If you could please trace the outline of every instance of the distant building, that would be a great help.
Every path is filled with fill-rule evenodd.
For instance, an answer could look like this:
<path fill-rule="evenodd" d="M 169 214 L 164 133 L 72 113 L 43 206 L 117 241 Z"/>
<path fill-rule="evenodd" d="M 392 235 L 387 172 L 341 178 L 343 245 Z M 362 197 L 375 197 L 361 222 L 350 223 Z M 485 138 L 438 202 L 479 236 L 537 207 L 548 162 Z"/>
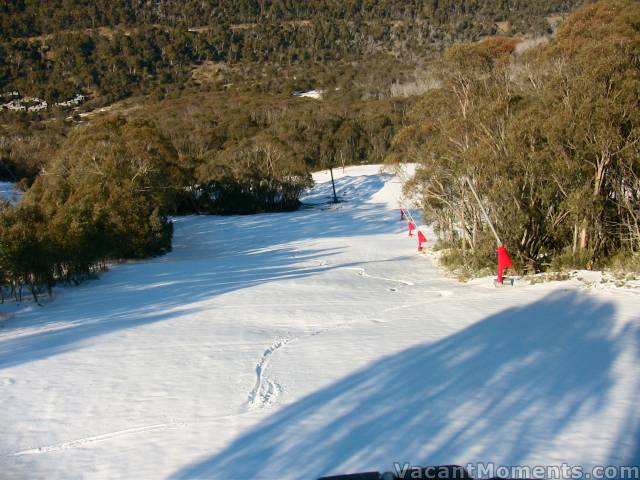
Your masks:
<path fill-rule="evenodd" d="M 1 105 L 3 109 L 7 109 L 13 111 L 24 111 L 26 110 L 26 106 L 22 105 L 21 100 L 17 99 Z"/>
<path fill-rule="evenodd" d="M 76 94 L 72 99 L 61 102 L 57 102 L 55 106 L 66 107 L 70 107 L 75 106 L 79 104 L 85 100 L 85 96 L 81 94 Z"/>
<path fill-rule="evenodd" d="M 45 110 L 50 107 L 47 101 L 36 97 L 21 97 L 17 91 L 1 93 L 0 98 L 5 99 L 11 99 L 9 102 L 0 104 L 0 109 L 6 109 L 12 111 L 22 111 L 37 112 Z M 77 94 L 72 98 L 62 102 L 58 102 L 54 105 L 62 107 L 73 107 L 83 102 L 87 98 L 81 94 Z"/>

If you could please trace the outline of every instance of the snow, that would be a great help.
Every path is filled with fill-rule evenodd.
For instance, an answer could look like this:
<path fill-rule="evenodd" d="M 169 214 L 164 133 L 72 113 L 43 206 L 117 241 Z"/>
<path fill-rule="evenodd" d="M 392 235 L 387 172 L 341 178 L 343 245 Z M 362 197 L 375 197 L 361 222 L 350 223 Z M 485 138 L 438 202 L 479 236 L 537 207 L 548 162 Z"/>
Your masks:
<path fill-rule="evenodd" d="M 22 194 L 20 190 L 16 188 L 16 184 L 12 182 L 0 182 L 0 200 L 7 201 L 13 203 L 19 202 Z"/>
<path fill-rule="evenodd" d="M 315 100 L 320 100 L 322 99 L 325 92 L 324 90 L 320 90 L 314 89 L 315 90 L 311 90 L 303 92 L 302 91 L 298 92 L 294 92 L 294 96 L 299 97 L 317 99 Z"/>
<path fill-rule="evenodd" d="M 4 305 L 0 322 L 0 471 L 4 478 L 203 478 L 239 479 L 314 478 L 324 474 L 392 469 L 394 461 L 418 464 L 489 462 L 505 465 L 560 465 L 637 464 L 640 459 L 640 295 L 634 289 L 589 289 L 575 280 L 497 289 L 487 280 L 462 284 L 444 276 L 430 255 L 420 255 L 397 211 L 401 182 L 375 165 L 333 170 L 342 204 L 330 205 L 331 187 L 327 171 L 314 175 L 318 183 L 298 212 L 234 217 L 195 216 L 176 219 L 173 252 L 161 258 L 118 265 L 95 281 L 57 290 L 44 307 Z"/>

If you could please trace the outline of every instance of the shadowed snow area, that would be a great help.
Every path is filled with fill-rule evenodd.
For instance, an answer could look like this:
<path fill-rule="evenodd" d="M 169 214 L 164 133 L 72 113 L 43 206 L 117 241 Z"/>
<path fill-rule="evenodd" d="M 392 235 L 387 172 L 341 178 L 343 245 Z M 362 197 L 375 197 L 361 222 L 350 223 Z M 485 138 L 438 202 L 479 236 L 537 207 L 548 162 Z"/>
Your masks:
<path fill-rule="evenodd" d="M 15 183 L 9 182 L 0 181 L 0 200 L 7 201 L 13 203 L 19 202 L 22 194 L 19 189 L 17 189 Z"/>
<path fill-rule="evenodd" d="M 153 260 L 118 265 L 98 279 L 74 288 L 60 288 L 44 307 L 5 305 L 0 323 L 0 478 L 102 478 L 311 479 L 321 475 L 351 471 L 390 470 L 395 462 L 422 464 L 483 461 L 504 464 L 639 464 L 640 455 L 640 296 L 629 290 L 590 291 L 570 281 L 495 290 L 489 280 L 461 284 L 443 276 L 430 256 L 418 255 L 396 208 L 402 185 L 393 173 L 381 173 L 379 165 L 334 170 L 340 203 L 333 206 L 329 173 L 314 174 L 317 183 L 298 212 L 231 217 L 193 216 L 176 219 L 173 253 Z"/>
<path fill-rule="evenodd" d="M 596 422 L 597 417 L 609 418 L 613 424 L 620 422 L 607 408 L 616 398 L 616 363 L 626 354 L 626 335 L 637 335 L 637 330 L 630 326 L 616 332 L 612 320 L 615 308 L 609 303 L 600 303 L 571 293 L 553 294 L 529 305 L 503 310 L 439 341 L 416 345 L 381 359 L 283 409 L 212 457 L 178 472 L 178 478 L 312 478 L 318 474 L 374 466 L 385 466 L 385 459 L 424 465 L 498 460 L 502 464 L 560 464 L 564 461 L 580 464 L 585 459 L 571 449 L 618 454 L 624 452 L 606 452 L 607 435 Z M 632 418 L 637 412 L 637 407 L 629 405 Z"/>

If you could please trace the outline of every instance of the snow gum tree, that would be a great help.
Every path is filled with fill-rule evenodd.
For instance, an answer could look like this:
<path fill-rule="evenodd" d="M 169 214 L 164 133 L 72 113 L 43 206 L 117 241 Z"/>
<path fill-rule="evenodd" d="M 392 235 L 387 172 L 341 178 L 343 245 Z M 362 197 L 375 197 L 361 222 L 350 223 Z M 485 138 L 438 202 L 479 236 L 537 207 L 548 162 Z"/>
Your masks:
<path fill-rule="evenodd" d="M 404 157 L 422 164 L 408 188 L 419 195 L 427 218 L 435 223 L 452 250 L 466 264 L 480 266 L 494 263 L 494 243 L 462 178 L 469 177 L 508 249 L 516 255 L 519 265 L 538 270 L 561 258 L 586 267 L 607 262 L 613 255 L 632 256 L 639 252 L 640 104 L 640 4 L 627 0 L 604 0 L 581 9 L 566 20 L 555 38 L 547 45 L 517 55 L 512 40 L 496 38 L 473 44 L 454 46 L 444 54 L 438 66 L 439 86 L 422 97 L 412 111 L 413 122 L 396 136 L 394 146 Z"/>

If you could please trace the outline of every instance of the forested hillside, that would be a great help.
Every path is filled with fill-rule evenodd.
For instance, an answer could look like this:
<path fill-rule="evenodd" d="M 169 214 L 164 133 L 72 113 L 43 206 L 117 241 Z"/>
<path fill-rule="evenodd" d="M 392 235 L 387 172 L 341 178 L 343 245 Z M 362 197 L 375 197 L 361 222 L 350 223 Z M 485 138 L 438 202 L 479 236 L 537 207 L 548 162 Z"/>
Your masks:
<path fill-rule="evenodd" d="M 586 266 L 633 262 L 639 249 L 638 236 L 638 4 L 629 0 L 603 0 L 564 17 L 581 2 L 544 1 L 530 2 L 453 1 L 379 2 L 85 2 L 10 2 L 1 7 L 0 82 L 4 108 L 0 113 L 0 176 L 28 190 L 19 205 L 4 205 L 0 220 L 0 259 L 4 284 L 16 296 L 24 284 L 35 294 L 61 280 L 77 282 L 119 259 L 161 254 L 171 248 L 171 215 L 192 213 L 235 214 L 296 209 L 300 193 L 310 185 L 312 170 L 350 164 L 413 161 L 423 165 L 411 186 L 427 217 L 440 229 L 448 253 L 442 258 L 453 266 L 475 271 L 491 263 L 495 252 L 485 224 L 460 179 L 468 176 L 477 187 L 518 267 L 537 271 L 562 264 Z"/>
<path fill-rule="evenodd" d="M 3 15 L 1 26 L 5 36 L 31 36 L 72 29 L 124 26 L 156 25 L 192 27 L 220 25 L 309 20 L 320 17 L 331 19 L 380 21 L 391 20 L 411 21 L 416 20 L 426 20 L 436 24 L 451 24 L 458 21 L 501 20 L 519 21 L 526 25 L 534 24 L 539 17 L 562 11 L 567 12 L 577 4 L 572 0 L 484 0 L 371 0 L 364 2 L 360 0 L 314 0 L 302 2 L 287 0 L 222 0 L 213 2 L 168 0 L 131 2 L 126 0 L 99 0 L 91 2 L 72 0 L 56 0 L 45 2 L 22 0 L 5 3 L 1 11 Z"/>
<path fill-rule="evenodd" d="M 90 2 L 66 1 L 38 2 L 6 2 L 0 9 L 0 91 L 14 91 L 55 101 L 64 101 L 81 91 L 104 103 L 169 85 L 189 83 L 192 68 L 207 61 L 229 64 L 253 64 L 252 73 L 258 78 L 267 64 L 282 68 L 301 64 L 315 76 L 331 63 L 360 61 L 371 56 L 401 58 L 404 65 L 412 65 L 453 42 L 474 40 L 503 31 L 512 34 L 551 32 L 553 22 L 549 16 L 565 13 L 580 2 L 576 0 L 539 0 L 534 2 L 474 1 L 418 1 L 408 2 L 380 0 L 371 2 L 285 2 L 232 1 Z M 247 80 L 244 76 L 231 74 L 225 83 Z"/>

